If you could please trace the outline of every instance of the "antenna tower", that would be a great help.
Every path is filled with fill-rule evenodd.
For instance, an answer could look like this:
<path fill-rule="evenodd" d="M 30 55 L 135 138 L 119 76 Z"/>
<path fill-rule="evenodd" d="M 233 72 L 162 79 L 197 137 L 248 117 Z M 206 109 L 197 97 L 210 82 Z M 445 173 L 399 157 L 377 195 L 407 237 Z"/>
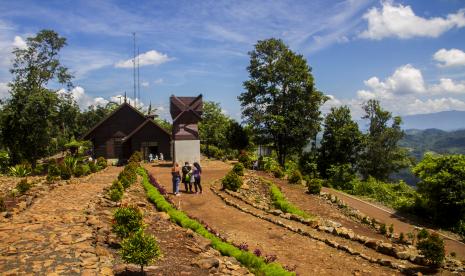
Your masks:
<path fill-rule="evenodd" d="M 135 107 L 137 107 L 136 94 L 136 34 L 137 33 L 133 32 L 133 68 L 133 80 L 134 88 L 133 86 L 134 91 L 134 95 Z"/>

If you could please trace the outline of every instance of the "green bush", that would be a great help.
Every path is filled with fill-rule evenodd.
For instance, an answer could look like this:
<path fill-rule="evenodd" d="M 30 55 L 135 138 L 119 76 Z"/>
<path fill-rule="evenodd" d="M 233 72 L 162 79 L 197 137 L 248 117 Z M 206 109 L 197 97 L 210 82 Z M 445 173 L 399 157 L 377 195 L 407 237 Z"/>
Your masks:
<path fill-rule="evenodd" d="M 129 163 L 134 162 L 138 163 L 142 161 L 143 161 L 143 157 L 141 152 L 139 151 L 135 151 L 131 156 L 128 161 Z"/>
<path fill-rule="evenodd" d="M 56 177 L 60 176 L 60 169 L 56 161 L 54 160 L 49 162 L 47 170 L 48 175 L 52 177 Z"/>
<path fill-rule="evenodd" d="M 245 175 L 244 174 L 244 166 L 241 162 L 237 163 L 233 166 L 232 171 L 238 175 L 241 176 Z"/>
<path fill-rule="evenodd" d="M 68 167 L 64 164 L 60 164 L 60 168 L 59 166 L 60 172 L 60 178 L 63 180 L 68 180 L 72 177 L 73 171 Z"/>
<path fill-rule="evenodd" d="M 271 172 L 272 172 L 274 177 L 276 178 L 280 178 L 284 177 L 284 172 L 281 168 L 280 166 L 275 166 L 277 167 L 273 167 Z"/>
<path fill-rule="evenodd" d="M 300 184 L 302 180 L 302 176 L 299 170 L 295 169 L 297 170 L 292 171 L 292 172 L 288 179 L 288 182 L 292 184 Z"/>
<path fill-rule="evenodd" d="M 0 151 L 0 173 L 5 173 L 7 170 L 10 163 L 10 157 L 7 151 L 1 150 Z"/>
<path fill-rule="evenodd" d="M 387 231 L 386 224 L 384 224 L 384 223 L 380 225 L 380 227 L 379 231 L 382 235 L 386 235 Z"/>
<path fill-rule="evenodd" d="M 222 183 L 223 189 L 227 189 L 232 191 L 236 191 L 242 186 L 243 182 L 242 178 L 238 175 L 232 171 L 231 171 L 222 179 Z"/>
<path fill-rule="evenodd" d="M 249 169 L 252 168 L 254 160 L 253 159 L 251 155 L 246 151 L 241 151 L 241 152 L 238 157 L 238 161 L 242 163 L 244 166 L 244 167 Z"/>
<path fill-rule="evenodd" d="M 353 185 L 352 181 L 356 176 L 350 164 L 343 164 L 341 165 L 331 165 L 327 172 L 328 178 L 328 180 L 334 188 L 346 191 L 349 191 L 353 190 Z"/>
<path fill-rule="evenodd" d="M 302 174 L 310 176 L 312 178 L 317 178 L 320 176 L 318 170 L 317 161 L 317 157 L 315 153 L 313 152 L 304 152 L 300 158 L 299 159 L 298 166 L 299 164 L 299 170 L 300 170 Z"/>
<path fill-rule="evenodd" d="M 267 172 L 272 172 L 277 169 L 280 169 L 282 172 L 282 169 L 278 162 L 274 158 L 270 157 L 263 157 L 260 164 L 263 170 Z"/>
<path fill-rule="evenodd" d="M 108 164 L 106 159 L 103 157 L 98 157 L 96 164 L 99 170 L 105 169 L 106 168 Z"/>
<path fill-rule="evenodd" d="M 124 187 L 121 182 L 122 181 L 116 180 L 114 180 L 110 188 L 111 189 L 116 189 L 122 192 L 124 191 Z"/>
<path fill-rule="evenodd" d="M 109 190 L 109 196 L 112 201 L 117 202 L 121 200 L 123 196 L 123 191 L 118 189 L 113 189 L 113 188 Z"/>
<path fill-rule="evenodd" d="M 213 248 L 219 251 L 223 255 L 233 257 L 252 272 L 257 275 L 281 275 L 279 276 L 296 275 L 294 273 L 287 271 L 278 263 L 266 263 L 263 258 L 259 258 L 250 252 L 240 250 L 240 249 L 226 242 L 224 242 L 215 235 L 209 232 L 197 221 L 190 218 L 184 213 L 181 211 L 177 210 L 170 204 L 165 199 L 153 185 L 149 182 L 147 173 L 143 170 L 139 170 L 139 172 L 143 178 L 142 184 L 147 193 L 148 198 L 153 202 L 158 210 L 166 212 L 169 214 L 172 221 L 185 228 L 189 228 L 202 236 L 210 240 Z"/>
<path fill-rule="evenodd" d="M 9 173 L 11 176 L 20 177 L 25 177 L 29 175 L 30 175 L 31 171 L 29 167 L 29 166 L 23 164 L 19 164 L 9 168 Z"/>
<path fill-rule="evenodd" d="M 62 164 L 63 164 L 73 175 L 78 165 L 78 159 L 76 157 L 70 156 L 66 156 L 64 159 Z"/>
<path fill-rule="evenodd" d="M 304 218 L 312 218 L 312 216 L 301 210 L 289 202 L 287 200 L 278 187 L 274 184 L 270 182 L 268 182 L 268 186 L 269 185 L 272 202 L 275 207 L 276 208 L 286 213 L 289 213 L 294 214 L 300 216 Z"/>
<path fill-rule="evenodd" d="M 432 234 L 423 239 L 418 242 L 417 247 L 420 252 L 425 258 L 428 264 L 434 267 L 439 267 L 443 263 L 445 256 L 445 252 L 444 241 L 435 233 Z"/>
<path fill-rule="evenodd" d="M 27 179 L 22 179 L 16 184 L 16 188 L 17 190 L 20 194 L 24 194 L 26 192 L 32 187 L 32 183 L 28 182 Z"/>
<path fill-rule="evenodd" d="M 36 175 L 42 175 L 45 171 L 46 168 L 45 168 L 44 164 L 36 164 L 36 166 L 33 170 L 33 174 Z"/>
<path fill-rule="evenodd" d="M 74 176 L 79 177 L 87 175 L 89 171 L 89 169 L 87 165 L 81 164 L 82 165 L 77 165 L 74 171 Z"/>
<path fill-rule="evenodd" d="M 96 163 L 94 162 L 89 162 L 88 165 L 91 173 L 94 173 L 98 171 L 99 169 Z"/>
<path fill-rule="evenodd" d="M 143 229 L 140 229 L 132 235 L 122 241 L 120 254 L 123 261 L 127 263 L 130 263 L 138 265 L 141 267 L 141 272 L 143 275 L 143 268 L 161 255 L 161 252 L 157 242 L 153 236 L 145 233 Z"/>
<path fill-rule="evenodd" d="M 143 215 L 141 211 L 135 206 L 124 206 L 119 208 L 115 211 L 114 216 L 113 231 L 121 238 L 125 238 L 142 228 L 143 228 Z"/>
<path fill-rule="evenodd" d="M 316 194 L 319 195 L 323 184 L 324 180 L 317 178 L 311 178 L 307 176 L 305 176 L 304 179 L 306 181 L 306 185 L 308 193 L 312 194 Z"/>
<path fill-rule="evenodd" d="M 5 204 L 3 196 L 0 195 L 0 212 L 2 212 L 6 211 L 6 204 Z"/>

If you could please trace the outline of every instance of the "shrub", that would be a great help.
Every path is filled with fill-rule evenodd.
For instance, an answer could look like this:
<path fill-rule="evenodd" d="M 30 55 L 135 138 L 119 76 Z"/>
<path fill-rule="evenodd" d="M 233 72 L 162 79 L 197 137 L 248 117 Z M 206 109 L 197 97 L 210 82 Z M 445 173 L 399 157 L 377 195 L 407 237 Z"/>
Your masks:
<path fill-rule="evenodd" d="M 282 169 L 280 168 L 282 167 L 277 166 L 273 168 L 272 171 L 273 174 L 275 178 L 280 178 L 284 177 L 284 173 Z"/>
<path fill-rule="evenodd" d="M 96 164 L 99 170 L 101 170 L 107 167 L 107 160 L 103 157 L 98 157 Z"/>
<path fill-rule="evenodd" d="M 78 177 L 85 176 L 86 174 L 86 172 L 84 170 L 83 165 L 77 165 L 74 171 L 74 176 Z"/>
<path fill-rule="evenodd" d="M 423 228 L 418 232 L 417 236 L 417 240 L 420 241 L 424 239 L 428 238 L 429 234 L 427 230 Z"/>
<path fill-rule="evenodd" d="M 32 183 L 28 182 L 27 179 L 22 179 L 16 184 L 16 188 L 17 190 L 20 194 L 24 194 L 26 192 L 32 187 Z"/>
<path fill-rule="evenodd" d="M 282 170 L 282 169 L 279 164 L 274 158 L 270 157 L 263 157 L 260 164 L 263 170 L 267 172 L 273 172 L 274 169 L 278 168 Z"/>
<path fill-rule="evenodd" d="M 117 202 L 121 200 L 123 196 L 123 191 L 118 189 L 113 189 L 113 188 L 109 190 L 109 196 L 112 201 Z"/>
<path fill-rule="evenodd" d="M 36 175 L 41 175 L 45 172 L 45 168 L 44 164 L 36 164 L 36 166 L 33 170 L 33 174 Z"/>
<path fill-rule="evenodd" d="M 344 164 L 340 165 L 331 165 L 327 172 L 328 178 L 328 180 L 334 188 L 342 190 L 349 191 L 353 190 L 353 185 L 352 180 L 356 177 L 354 172 L 350 164 Z"/>
<path fill-rule="evenodd" d="M 3 196 L 0 196 L 0 212 L 2 212 L 6 211 L 6 204 L 5 204 Z"/>
<path fill-rule="evenodd" d="M 78 159 L 72 156 L 66 156 L 63 161 L 63 164 L 73 175 L 78 165 Z"/>
<path fill-rule="evenodd" d="M 324 180 L 317 178 L 311 178 L 305 175 L 304 180 L 306 180 L 306 186 L 309 194 L 315 194 L 319 195 L 323 184 Z"/>
<path fill-rule="evenodd" d="M 131 156 L 128 161 L 129 163 L 134 162 L 138 163 L 142 161 L 143 159 L 142 153 L 139 151 L 135 151 Z"/>
<path fill-rule="evenodd" d="M 1 150 L 0 151 L 0 173 L 5 173 L 10 163 L 10 157 L 7 151 Z"/>
<path fill-rule="evenodd" d="M 94 173 L 98 171 L 99 169 L 95 162 L 89 162 L 88 165 L 91 173 Z"/>
<path fill-rule="evenodd" d="M 316 160 L 317 160 L 316 154 L 313 152 L 304 152 L 300 158 L 299 159 L 298 166 L 299 164 L 299 169 L 303 174 L 308 175 L 313 178 L 318 178 L 319 176 L 318 168 Z"/>
<path fill-rule="evenodd" d="M 417 247 L 422 255 L 424 256 L 428 264 L 434 267 L 438 267 L 442 264 L 445 257 L 445 253 L 444 242 L 436 233 L 430 235 L 418 242 Z"/>
<path fill-rule="evenodd" d="M 400 243 L 404 243 L 405 241 L 405 236 L 403 232 L 401 232 L 399 236 L 399 241 Z"/>
<path fill-rule="evenodd" d="M 146 234 L 144 233 L 143 229 L 140 229 L 132 235 L 122 241 L 121 246 L 121 252 L 120 250 L 121 257 L 124 262 L 139 265 L 141 268 L 141 272 L 143 275 L 143 267 L 146 266 L 161 255 L 160 249 L 155 239 L 152 235 Z"/>
<path fill-rule="evenodd" d="M 227 189 L 229 190 L 236 191 L 242 186 L 243 182 L 240 176 L 235 173 L 236 172 L 231 171 L 222 179 L 222 183 L 223 189 Z"/>
<path fill-rule="evenodd" d="M 83 164 L 81 165 L 81 169 L 82 171 L 84 176 L 85 176 L 91 173 L 90 168 L 88 164 Z"/>
<path fill-rule="evenodd" d="M 295 169 L 291 174 L 288 179 L 288 182 L 292 184 L 300 184 L 302 180 L 302 176 L 299 170 Z"/>
<path fill-rule="evenodd" d="M 137 231 L 143 227 L 143 216 L 141 211 L 135 206 L 124 206 L 117 209 L 114 214 L 114 218 L 113 231 L 121 238 L 126 238 L 131 234 Z"/>
<path fill-rule="evenodd" d="M 70 168 L 63 164 L 61 164 L 59 170 L 60 168 L 60 178 L 63 180 L 69 180 L 72 176 L 73 171 Z"/>
<path fill-rule="evenodd" d="M 49 176 L 56 177 L 60 176 L 60 169 L 57 164 L 55 160 L 51 161 L 50 162 L 48 165 L 47 172 Z"/>
<path fill-rule="evenodd" d="M 253 163 L 253 159 L 249 154 L 249 153 L 245 151 L 241 151 L 240 155 L 239 153 L 238 161 L 242 163 L 243 164 L 245 168 L 252 168 Z"/>
<path fill-rule="evenodd" d="M 240 176 L 243 176 L 244 174 L 244 165 L 241 163 L 237 163 L 233 166 L 232 171 L 235 173 Z"/>
<path fill-rule="evenodd" d="M 122 192 L 124 191 L 124 187 L 120 181 L 118 180 L 114 180 L 110 188 L 111 189 L 116 189 Z"/>
<path fill-rule="evenodd" d="M 9 168 L 9 171 L 10 175 L 17 177 L 25 177 L 29 175 L 30 175 L 31 171 L 29 167 L 27 165 L 21 164 L 19 164 Z"/>
<path fill-rule="evenodd" d="M 390 234 L 392 235 L 394 231 L 394 227 L 393 224 L 390 224 L 389 229 L 388 229 Z"/>
<path fill-rule="evenodd" d="M 380 225 L 379 232 L 383 235 L 385 235 L 387 233 L 386 224 L 385 225 L 384 223 Z"/>

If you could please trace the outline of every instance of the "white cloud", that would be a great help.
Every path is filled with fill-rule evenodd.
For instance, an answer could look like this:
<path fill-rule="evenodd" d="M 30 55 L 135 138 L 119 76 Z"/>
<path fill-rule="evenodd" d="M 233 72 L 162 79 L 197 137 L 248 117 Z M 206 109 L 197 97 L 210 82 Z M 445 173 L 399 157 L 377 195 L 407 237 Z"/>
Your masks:
<path fill-rule="evenodd" d="M 455 82 L 451 79 L 447 78 L 441 78 L 439 84 L 436 84 L 431 87 L 431 92 L 437 94 L 443 94 L 447 93 L 456 94 L 465 94 L 465 82 Z"/>
<path fill-rule="evenodd" d="M 385 80 L 381 81 L 376 77 L 372 77 L 363 83 L 369 88 L 366 90 L 359 90 L 357 93 L 358 97 L 365 100 L 370 99 L 375 97 L 388 99 L 392 98 L 396 95 L 417 94 L 421 94 L 426 92 L 424 80 L 421 71 L 409 64 L 397 68 L 393 74 Z"/>
<path fill-rule="evenodd" d="M 155 80 L 154 83 L 154 84 L 158 85 L 164 83 L 164 79 L 163 78 L 159 78 Z"/>
<path fill-rule="evenodd" d="M 461 66 L 465 66 L 465 52 L 462 51 L 458 49 L 453 49 L 447 50 L 443 48 L 443 49 L 438 50 L 433 56 L 434 60 L 435 60 L 439 62 L 438 66 L 441 67 L 450 67 Z"/>
<path fill-rule="evenodd" d="M 27 48 L 27 44 L 25 40 L 21 37 L 19 36 L 15 36 L 14 39 L 12 46 L 16 48 L 23 49 Z"/>
<path fill-rule="evenodd" d="M 149 87 L 149 82 L 145 81 L 143 81 L 142 83 L 141 81 L 141 86 L 144 87 Z"/>
<path fill-rule="evenodd" d="M 5 98 L 9 96 L 9 90 L 8 83 L 0 82 L 0 99 L 1 99 Z"/>
<path fill-rule="evenodd" d="M 156 66 L 167 62 L 173 59 L 166 54 L 161 53 L 156 51 L 157 50 L 151 50 L 147 52 L 142 54 L 141 54 L 136 57 L 136 61 L 138 61 L 140 66 L 154 65 Z M 115 67 L 120 68 L 133 68 L 133 59 L 127 59 L 129 60 L 121 61 L 115 64 Z"/>
<path fill-rule="evenodd" d="M 413 114 L 422 114 L 438 112 L 444 111 L 455 110 L 465 110 L 465 102 L 461 100 L 453 98 L 447 97 L 435 99 L 428 99 L 424 100 L 416 99 L 406 106 L 406 109 L 404 113 L 408 115 Z"/>
<path fill-rule="evenodd" d="M 456 13 L 448 14 L 445 18 L 441 17 L 425 18 L 416 15 L 410 6 L 395 3 L 391 1 L 382 1 L 382 9 L 372 8 L 362 17 L 368 22 L 368 29 L 361 33 L 360 37 L 378 40 L 389 37 L 396 37 L 402 39 L 406 39 L 414 37 L 436 37 L 453 28 L 461 28 L 465 26 L 465 9 L 461 9 Z"/>
<path fill-rule="evenodd" d="M 106 105 L 109 101 L 101 97 L 92 97 L 85 93 L 85 89 L 83 87 L 77 86 L 70 91 L 67 91 L 63 89 L 59 90 L 58 93 L 70 93 L 81 109 L 85 109 L 90 106 L 93 105 L 97 106 L 98 105 Z"/>

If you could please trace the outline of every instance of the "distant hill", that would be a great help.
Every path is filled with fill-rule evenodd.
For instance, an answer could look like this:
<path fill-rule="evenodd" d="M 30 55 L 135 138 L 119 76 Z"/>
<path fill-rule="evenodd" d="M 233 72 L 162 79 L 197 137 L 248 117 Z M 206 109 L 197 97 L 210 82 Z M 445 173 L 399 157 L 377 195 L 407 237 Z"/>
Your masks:
<path fill-rule="evenodd" d="M 422 159 L 424 152 L 431 151 L 438 153 L 456 153 L 465 154 L 465 129 L 447 132 L 439 129 L 428 129 L 424 130 L 412 129 L 405 130 L 405 136 L 400 142 L 400 146 L 405 147 L 410 149 L 412 155 L 418 160 Z"/>
<path fill-rule="evenodd" d="M 445 111 L 443 112 L 434 113 L 426 114 L 420 114 L 414 115 L 402 116 L 403 123 L 402 128 L 405 129 L 430 129 L 434 128 L 448 131 L 461 129 L 465 129 L 465 111 Z"/>

